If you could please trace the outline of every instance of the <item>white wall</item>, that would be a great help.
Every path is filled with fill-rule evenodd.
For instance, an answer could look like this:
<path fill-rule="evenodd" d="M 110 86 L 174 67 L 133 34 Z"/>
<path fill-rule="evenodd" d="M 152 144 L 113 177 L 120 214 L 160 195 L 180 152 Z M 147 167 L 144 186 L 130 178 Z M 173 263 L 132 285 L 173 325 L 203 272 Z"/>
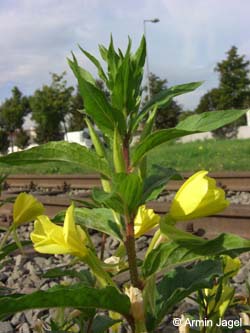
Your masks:
<path fill-rule="evenodd" d="M 196 141 L 201 141 L 211 139 L 213 138 L 213 136 L 211 132 L 206 132 L 202 133 L 198 133 L 185 136 L 179 139 L 179 142 L 184 143 Z"/>

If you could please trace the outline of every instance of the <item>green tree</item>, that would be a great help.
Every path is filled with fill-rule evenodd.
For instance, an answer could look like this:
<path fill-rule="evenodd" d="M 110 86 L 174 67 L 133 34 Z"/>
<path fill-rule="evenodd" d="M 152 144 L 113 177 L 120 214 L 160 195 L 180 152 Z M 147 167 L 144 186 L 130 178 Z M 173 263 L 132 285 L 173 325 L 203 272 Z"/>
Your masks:
<path fill-rule="evenodd" d="M 201 113 L 209 111 L 213 111 L 217 110 L 219 104 L 220 96 L 221 93 L 219 88 L 213 88 L 204 95 L 201 98 L 199 104 L 196 109 L 197 114 L 198 113 Z"/>
<path fill-rule="evenodd" d="M 157 112 L 155 124 L 156 128 L 160 129 L 165 128 L 174 127 L 176 126 L 178 122 L 178 118 L 180 115 L 182 109 L 178 103 L 174 101 L 171 101 L 169 105 L 165 107 L 159 108 Z M 167 89 L 167 79 L 160 79 L 159 77 L 152 73 L 150 73 L 149 78 L 149 84 L 150 92 L 152 97 L 157 94 L 166 89 Z M 148 100 L 148 96 L 146 96 L 145 100 Z M 147 92 L 147 86 L 145 89 Z"/>
<path fill-rule="evenodd" d="M 225 109 L 234 108 L 238 109 L 243 107 L 246 97 L 250 95 L 250 87 L 249 70 L 249 66 L 250 62 L 245 60 L 245 56 L 240 56 L 238 53 L 237 47 L 233 46 L 227 53 L 227 58 L 216 65 L 215 71 L 219 73 L 219 81 L 220 97 L 218 105 L 219 109 Z"/>
<path fill-rule="evenodd" d="M 215 70 L 219 75 L 219 86 L 207 92 L 201 99 L 199 104 L 196 109 L 196 112 L 200 113 L 208 111 L 232 109 L 242 109 L 247 107 L 250 96 L 250 90 L 249 67 L 250 62 L 245 60 L 245 56 L 239 55 L 237 48 L 233 45 L 227 53 L 227 58 L 216 65 Z M 243 117 L 237 121 L 218 130 L 214 131 L 215 136 L 222 137 L 231 137 L 236 134 L 238 126 L 245 124 L 245 119 Z"/>
<path fill-rule="evenodd" d="M 62 139 L 63 133 L 65 130 L 65 116 L 70 113 L 72 95 L 73 87 L 67 87 L 67 83 L 64 77 L 66 73 L 65 72 L 60 75 L 52 74 L 52 82 L 50 86 L 46 85 L 43 86 L 42 89 L 36 90 L 30 101 L 32 112 L 32 119 L 36 121 L 37 124 L 36 129 L 37 137 L 36 141 L 39 143 L 43 143 L 51 141 L 56 141 Z"/>
<path fill-rule="evenodd" d="M 12 146 L 13 146 L 14 134 L 16 130 L 21 129 L 23 124 L 25 115 L 27 115 L 30 111 L 29 101 L 27 97 L 23 95 L 19 88 L 15 86 L 12 90 L 12 96 L 4 101 L 0 108 L 0 121 L 2 129 L 8 132 L 10 137 Z"/>
<path fill-rule="evenodd" d="M 10 143 L 8 138 L 8 134 L 6 130 L 0 129 L 0 153 L 5 154 L 8 150 L 9 145 Z"/>
<path fill-rule="evenodd" d="M 84 122 L 84 118 L 82 113 L 79 111 L 82 111 L 84 108 L 83 100 L 79 91 L 79 87 L 77 87 L 77 89 L 76 94 L 72 96 L 71 104 L 70 113 L 68 121 L 68 131 L 78 131 L 82 130 L 86 126 Z"/>
<path fill-rule="evenodd" d="M 27 147 L 29 143 L 29 139 L 30 139 L 28 134 L 22 129 L 18 131 L 15 136 L 14 144 L 18 147 L 22 149 L 23 149 Z"/>

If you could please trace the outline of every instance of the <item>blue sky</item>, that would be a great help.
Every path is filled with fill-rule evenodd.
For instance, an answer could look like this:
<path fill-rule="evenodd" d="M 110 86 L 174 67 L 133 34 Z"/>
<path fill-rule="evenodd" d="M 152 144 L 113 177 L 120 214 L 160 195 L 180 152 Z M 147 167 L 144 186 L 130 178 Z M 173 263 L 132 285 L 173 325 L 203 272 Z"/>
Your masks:
<path fill-rule="evenodd" d="M 116 46 L 125 49 L 128 34 L 132 39 L 136 48 L 143 32 L 143 20 L 157 17 L 161 20 L 158 24 L 147 23 L 147 33 L 148 51 L 150 71 L 163 78 L 167 78 L 169 86 L 186 82 L 204 80 L 204 85 L 195 92 L 183 96 L 178 99 L 185 109 L 194 108 L 203 94 L 209 89 L 217 85 L 217 75 L 214 71 L 215 64 L 225 58 L 225 54 L 232 45 L 237 45 L 240 54 L 245 54 L 248 60 L 250 56 L 250 45 L 249 22 L 250 0 L 133 0 L 34 0 L 0 0 L 0 102 L 9 96 L 12 86 L 17 85 L 25 95 L 32 94 L 34 90 L 50 82 L 50 72 L 60 73 L 66 69 L 69 84 L 75 85 L 75 80 L 68 67 L 66 59 L 73 50 L 82 65 L 95 74 L 93 66 L 80 53 L 77 48 L 78 43 L 84 48 L 97 56 L 99 43 L 107 45 L 112 32 Z"/>

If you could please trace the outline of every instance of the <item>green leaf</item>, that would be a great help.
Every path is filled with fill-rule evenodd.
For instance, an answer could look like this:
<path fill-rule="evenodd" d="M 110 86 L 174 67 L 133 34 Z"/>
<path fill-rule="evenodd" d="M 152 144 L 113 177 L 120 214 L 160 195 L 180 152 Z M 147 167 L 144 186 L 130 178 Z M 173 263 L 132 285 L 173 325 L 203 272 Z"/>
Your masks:
<path fill-rule="evenodd" d="M 154 331 L 155 327 L 160 323 L 164 316 L 170 312 L 179 302 L 192 293 L 200 289 L 213 287 L 214 278 L 223 275 L 222 265 L 220 261 L 208 260 L 199 263 L 190 269 L 182 267 L 179 267 L 167 273 L 163 278 L 156 286 L 155 314 L 148 312 L 147 315 L 147 327 L 150 332 Z"/>
<path fill-rule="evenodd" d="M 210 256 L 228 255 L 232 257 L 235 257 L 250 250 L 250 241 L 233 234 L 222 234 L 211 240 L 206 240 L 202 238 L 180 230 L 175 227 L 162 222 L 160 224 L 161 232 L 167 236 L 171 241 L 161 244 L 155 249 L 150 252 L 143 263 L 142 271 L 145 277 L 147 277 L 167 267 L 179 265 L 187 263 Z"/>
<path fill-rule="evenodd" d="M 231 109 L 233 110 L 213 111 L 205 112 L 201 114 L 193 115 L 188 117 L 179 123 L 176 127 L 177 129 L 191 131 L 197 131 L 201 132 L 212 131 L 223 126 L 228 124 L 236 120 L 245 114 L 248 110 L 239 110 Z"/>
<path fill-rule="evenodd" d="M 128 174 L 122 173 L 120 173 L 115 175 L 113 179 L 114 187 L 114 192 L 118 194 L 118 195 L 122 200 L 125 207 L 132 213 L 140 204 L 141 197 L 142 193 L 142 181 L 138 175 L 133 173 Z"/>
<path fill-rule="evenodd" d="M 177 172 L 177 171 L 171 168 L 166 168 L 156 165 L 151 166 L 153 170 L 152 174 L 147 177 L 144 181 L 143 188 L 143 192 L 141 202 L 142 204 L 149 201 L 156 199 L 165 187 L 167 183 L 170 179 L 182 179 L 182 178 Z"/>
<path fill-rule="evenodd" d="M 0 251 L 0 260 L 4 259 L 6 256 L 19 249 L 18 245 L 16 243 L 13 243 L 9 244 L 3 247 Z M 22 241 L 20 242 L 22 246 L 23 247 L 24 247 L 32 245 L 32 242 L 30 241 Z"/>
<path fill-rule="evenodd" d="M 103 208 L 90 209 L 84 208 L 75 208 L 75 215 L 76 223 L 77 223 L 88 228 L 94 229 L 107 234 L 120 240 L 122 239 L 121 231 L 120 230 L 118 225 L 115 221 L 113 212 L 109 209 Z"/>
<path fill-rule="evenodd" d="M 103 208 L 94 208 L 92 209 L 75 207 L 74 212 L 75 222 L 83 227 L 99 231 L 107 234 L 117 239 L 121 240 L 122 238 L 121 232 L 119 227 L 115 220 L 114 215 L 111 209 Z M 60 222 L 64 220 L 65 215 L 65 211 L 64 211 L 57 214 L 53 219 L 54 222 Z"/>
<path fill-rule="evenodd" d="M 13 153 L 5 156 L 0 157 L 0 163 L 4 163 L 10 165 L 19 165 L 36 164 L 40 164 L 46 162 L 53 162 L 53 166 L 54 165 L 60 166 L 62 162 L 73 166 L 77 166 L 82 168 L 87 172 L 91 172 L 95 171 L 105 175 L 109 177 L 111 173 L 108 166 L 107 162 L 98 157 L 95 152 L 91 151 L 77 143 L 70 143 L 62 141 L 58 142 L 50 142 L 30 149 L 25 151 Z"/>
<path fill-rule="evenodd" d="M 115 320 L 107 316 L 101 315 L 99 315 L 95 317 L 92 324 L 92 332 L 95 333 L 103 333 L 107 331 L 110 327 L 119 322 L 121 322 L 121 320 Z"/>
<path fill-rule="evenodd" d="M 109 84 L 111 91 L 114 87 L 115 81 L 117 73 L 117 71 L 119 60 L 119 55 L 116 53 L 114 48 L 112 35 L 111 34 L 110 42 L 107 54 L 107 60 L 109 79 Z M 120 54 L 120 58 L 122 59 L 122 54 Z"/>
<path fill-rule="evenodd" d="M 196 254 L 206 256 L 212 256 L 224 254 L 233 257 L 237 256 L 242 253 L 250 250 L 250 240 L 248 240 L 236 235 L 228 233 L 222 233 L 217 237 L 211 240 L 207 240 L 183 231 L 165 223 L 161 222 L 160 225 L 161 232 L 166 235 L 170 239 L 177 243 L 180 246 L 184 247 L 189 250 Z"/>
<path fill-rule="evenodd" d="M 91 84 L 85 80 L 80 74 L 79 68 L 77 71 L 77 78 L 79 86 L 80 91 L 84 101 L 85 112 L 93 119 L 98 127 L 107 135 L 112 137 L 112 132 L 114 128 L 115 121 L 114 117 L 114 113 L 111 106 L 108 102 L 104 93 L 96 87 Z"/>
<path fill-rule="evenodd" d="M 143 68 L 144 64 L 145 64 L 146 54 L 146 40 L 144 35 L 141 40 L 140 44 L 133 57 L 131 58 L 136 61 L 137 65 L 139 68 Z"/>
<path fill-rule="evenodd" d="M 112 104 L 115 109 L 123 111 L 125 118 L 131 109 L 131 104 L 133 101 L 133 96 L 130 95 L 133 91 L 133 81 L 132 76 L 133 74 L 131 70 L 130 61 L 130 55 L 131 41 L 129 40 L 128 48 L 125 56 L 120 65 L 116 70 L 117 72 L 115 77 L 114 86 L 112 90 Z M 131 100 L 132 97 L 132 102 Z"/>
<path fill-rule="evenodd" d="M 90 273 L 88 270 L 82 270 L 79 272 L 75 270 L 63 269 L 57 267 L 48 270 L 44 273 L 42 273 L 42 277 L 45 278 L 57 278 L 67 276 L 79 279 L 84 285 L 91 287 L 93 287 L 95 282 Z"/>
<path fill-rule="evenodd" d="M 195 260 L 202 259 L 209 256 L 230 255 L 232 258 L 250 250 L 250 241 L 232 234 L 222 234 L 211 240 L 206 240 L 186 232 L 180 230 L 172 226 L 164 224 L 161 222 L 161 232 L 167 236 L 171 241 L 161 244 L 155 249 L 150 252 L 143 263 L 142 270 L 143 275 L 147 277 L 166 268 L 192 262 Z"/>
<path fill-rule="evenodd" d="M 26 310 L 40 308 L 64 307 L 81 308 L 79 309 L 90 308 L 97 308 L 114 311 L 125 315 L 129 314 L 130 308 L 130 303 L 129 299 L 126 295 L 122 294 L 113 287 L 108 287 L 101 289 L 97 289 L 75 284 L 74 286 L 56 286 L 46 291 L 39 291 L 26 295 L 15 294 L 13 295 L 1 297 L 1 303 L 0 316 Z"/>
<path fill-rule="evenodd" d="M 148 277 L 160 271 L 165 268 L 169 268 L 175 266 L 177 266 L 191 262 L 202 258 L 203 256 L 195 253 L 185 248 L 174 242 L 170 242 L 162 243 L 155 249 L 150 252 L 143 263 L 142 270 L 144 277 Z"/>
<path fill-rule="evenodd" d="M 133 165 L 137 164 L 143 156 L 153 149 L 161 144 L 173 139 L 196 133 L 210 131 L 214 130 L 234 121 L 246 113 L 246 110 L 228 110 L 226 111 L 213 111 L 191 116 L 187 118 L 183 121 L 178 124 L 175 128 L 166 129 L 157 131 L 151 134 L 138 144 L 133 153 L 132 160 Z"/>
<path fill-rule="evenodd" d="M 165 129 L 154 132 L 153 133 L 149 135 L 137 145 L 132 153 L 132 166 L 136 166 L 139 161 L 150 151 L 161 144 L 173 139 L 195 133 L 196 132 L 191 132 L 174 128 L 169 128 L 171 129 Z"/>
<path fill-rule="evenodd" d="M 105 208 L 110 208 L 121 214 L 125 213 L 124 212 L 124 205 L 121 198 L 114 192 L 109 193 L 99 188 L 94 188 L 92 191 L 92 199 L 97 203 L 102 206 L 107 207 Z"/>
<path fill-rule="evenodd" d="M 108 50 L 107 49 L 104 45 L 100 44 L 99 47 L 99 51 L 103 60 L 106 62 L 107 60 L 107 54 Z"/>
<path fill-rule="evenodd" d="M 69 59 L 67 59 L 70 67 L 72 70 L 75 76 L 77 77 L 78 73 L 84 80 L 92 84 L 93 85 L 95 85 L 95 80 L 92 75 L 91 73 L 90 73 L 86 70 L 78 65 L 77 61 L 74 55 L 75 54 L 72 54 L 74 61 L 72 61 Z"/>
<path fill-rule="evenodd" d="M 132 128 L 132 133 L 137 128 L 139 124 L 142 120 L 147 114 L 148 112 L 154 108 L 158 108 L 161 107 L 166 106 L 171 102 L 174 97 L 190 92 L 191 92 L 199 87 L 203 82 L 190 82 L 192 83 L 183 84 L 171 87 L 162 91 L 154 96 L 152 98 L 149 102 L 147 102 L 135 120 L 135 121 Z"/>
<path fill-rule="evenodd" d="M 99 77 L 107 84 L 108 80 L 104 71 L 100 63 L 95 57 L 85 50 L 79 46 L 80 49 L 96 67 L 97 68 Z"/>

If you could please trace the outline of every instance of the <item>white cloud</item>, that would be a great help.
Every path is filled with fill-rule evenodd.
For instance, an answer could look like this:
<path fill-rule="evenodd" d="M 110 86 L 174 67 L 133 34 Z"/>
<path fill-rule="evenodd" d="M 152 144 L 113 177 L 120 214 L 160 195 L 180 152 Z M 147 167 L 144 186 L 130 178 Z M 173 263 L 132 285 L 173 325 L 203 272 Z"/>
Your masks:
<path fill-rule="evenodd" d="M 143 20 L 159 17 L 161 22 L 155 24 L 147 23 L 147 35 L 150 69 L 162 78 L 167 78 L 170 85 L 189 81 L 206 80 L 205 87 L 193 94 L 185 95 L 179 99 L 188 107 L 193 107 L 198 101 L 201 94 L 217 84 L 216 75 L 213 70 L 216 63 L 225 57 L 225 52 L 234 44 L 239 47 L 239 51 L 248 54 L 250 50 L 248 31 L 250 4 L 249 0 L 243 0 L 239 2 L 232 0 L 209 0 L 205 1 L 195 0 L 130 0 L 126 1 L 108 0 L 28 0 L 16 1 L 1 0 L 0 5 L 0 32 L 1 36 L 0 45 L 0 100 L 6 98 L 12 85 L 18 85 L 25 93 L 29 94 L 50 80 L 49 72 L 61 72 L 66 69 L 70 73 L 66 60 L 72 50 L 82 59 L 81 53 L 77 49 L 77 42 L 96 55 L 98 54 L 97 45 L 101 43 L 107 44 L 112 31 L 116 45 L 122 48 L 126 46 L 128 34 L 132 37 L 134 45 L 136 47 L 143 32 Z M 90 71 L 94 72 L 94 68 L 86 59 L 81 61 Z M 75 83 L 73 76 L 69 74 L 69 83 Z"/>

